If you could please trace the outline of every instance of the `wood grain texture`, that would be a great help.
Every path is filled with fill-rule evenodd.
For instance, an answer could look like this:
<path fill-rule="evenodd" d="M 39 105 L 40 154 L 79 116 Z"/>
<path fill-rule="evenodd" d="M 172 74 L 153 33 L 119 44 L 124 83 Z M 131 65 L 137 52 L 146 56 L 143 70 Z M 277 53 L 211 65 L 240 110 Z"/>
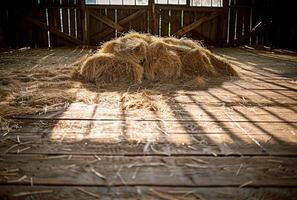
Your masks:
<path fill-rule="evenodd" d="M 12 187 L 7 185 L 1 185 L 0 195 L 4 197 L 10 198 L 14 197 L 20 200 L 26 200 L 32 192 L 32 198 L 49 199 L 57 200 L 64 199 L 73 199 L 75 200 L 88 199 L 86 200 L 99 198 L 106 199 L 123 199 L 127 200 L 142 199 L 147 199 L 151 200 L 169 198 L 173 199 L 180 198 L 191 200 L 201 199 L 214 200 L 220 199 L 221 200 L 239 199 L 258 198 L 262 198 L 271 200 L 286 199 L 294 199 L 297 193 L 295 188 L 248 188 L 226 187 L 199 187 L 194 188 L 180 187 L 143 187 L 145 186 L 137 187 L 122 186 L 120 187 L 97 187 L 86 186 L 82 187 L 64 186 L 22 186 L 20 185 Z M 48 193 L 41 193 L 39 192 L 47 192 Z"/>
<path fill-rule="evenodd" d="M 89 87 L 78 89 L 78 93 L 85 89 L 96 94 L 94 104 L 80 103 L 71 103 L 68 108 L 38 116 L 16 116 L 23 128 L 11 132 L 0 139 L 0 198 L 7 199 L 91 199 L 99 198 L 106 199 L 214 199 L 294 199 L 297 192 L 296 183 L 297 145 L 296 129 L 297 103 L 296 64 L 294 56 L 274 54 L 235 48 L 237 49 L 216 49 L 212 50 L 228 58 L 242 74 L 240 79 L 210 81 L 207 88 L 196 90 L 176 87 L 167 89 L 161 87 L 151 88 L 151 96 L 157 100 L 164 110 L 155 111 L 133 110 L 125 110 L 120 102 L 123 93 L 127 92 L 127 88 L 109 86 L 104 89 L 95 90 Z M 60 66 L 61 63 L 71 65 L 78 58 L 91 52 L 87 49 L 32 49 L 25 51 L 14 51 L 10 53 L 0 53 L 0 69 L 32 67 L 32 63 L 40 63 L 39 67 Z M 127 10 L 121 14 L 120 22 L 130 14 Z M 37 61 L 49 54 L 53 54 L 41 63 Z M 131 87 L 129 92 L 135 92 L 139 89 Z"/>
<path fill-rule="evenodd" d="M 8 179 L 1 175 L 0 184 L 7 184 L 12 183 L 14 184 L 27 185 L 31 184 L 26 179 L 16 182 L 12 182 L 23 176 L 33 177 L 34 185 L 45 185 L 100 186 L 143 186 L 208 187 L 218 187 L 223 186 L 238 187 L 250 181 L 249 187 L 295 187 L 297 178 L 295 167 L 297 163 L 295 158 L 273 157 L 265 157 L 260 159 L 256 157 L 248 157 L 244 158 L 238 157 L 173 157 L 160 157 L 156 156 L 152 157 L 148 156 L 144 157 L 102 156 L 97 157 L 93 156 L 74 156 L 70 157 L 67 155 L 54 156 L 32 155 L 1 155 L 1 167 L 8 169 L 19 169 L 15 175 L 11 175 Z M 240 172 L 236 175 L 241 164 L 242 166 Z M 135 176 L 133 175 L 138 167 L 138 170 Z M 210 176 L 216 178 L 209 178 Z"/>

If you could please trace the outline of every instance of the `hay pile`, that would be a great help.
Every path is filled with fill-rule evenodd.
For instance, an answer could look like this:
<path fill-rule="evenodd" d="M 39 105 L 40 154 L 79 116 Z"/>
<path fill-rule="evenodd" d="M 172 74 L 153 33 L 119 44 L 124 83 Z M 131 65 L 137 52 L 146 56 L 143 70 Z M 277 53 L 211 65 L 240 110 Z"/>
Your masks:
<path fill-rule="evenodd" d="M 4 67 L 0 68 L 0 131 L 7 132 L 18 125 L 10 117 L 31 114 L 41 114 L 64 109 L 72 102 L 83 102 L 88 104 L 97 103 L 99 87 L 103 90 L 108 91 L 126 91 L 127 88 L 125 83 L 135 83 L 136 88 L 140 82 L 144 82 L 144 91 L 135 90 L 131 92 L 126 92 L 120 99 L 123 109 L 127 110 L 136 109 L 154 111 L 152 112 L 160 111 L 162 102 L 157 96 L 145 89 L 152 88 L 159 91 L 175 90 L 184 83 L 197 87 L 206 85 L 206 80 L 212 77 L 225 76 L 239 76 L 235 69 L 229 64 L 227 60 L 215 55 L 208 50 L 204 48 L 198 43 L 188 39 L 166 38 L 162 38 L 133 32 L 111 41 L 104 43 L 99 50 L 83 57 L 70 65 L 63 64 L 64 67 L 45 67 L 44 63 L 40 64 L 43 68 L 32 68 L 20 67 L 23 69 L 17 69 L 13 64 L 11 68 L 2 63 Z M 26 66 L 32 67 L 31 60 L 29 60 Z M 90 82 L 101 83 L 98 85 L 90 84 L 85 82 Z M 50 66 L 57 61 L 53 57 Z M 64 50 L 62 56 L 65 56 Z"/>
<path fill-rule="evenodd" d="M 95 82 L 98 80 L 105 82 L 130 81 L 141 82 L 143 72 L 143 68 L 136 62 L 132 60 L 127 60 L 114 54 L 110 53 L 99 53 L 101 54 L 96 54 L 87 59 L 87 60 L 84 64 L 84 66 L 77 75 L 82 77 L 86 80 L 91 82 Z"/>
<path fill-rule="evenodd" d="M 71 79 L 70 75 L 64 75 L 67 74 L 71 74 L 71 70 L 59 69 L 51 70 L 45 69 L 47 70 L 39 70 L 31 71 L 27 70 L 13 71 L 10 75 L 0 76 L 0 105 L 1 109 L 0 111 L 0 115 L 5 117 L 10 116 L 24 114 L 32 114 L 37 113 L 42 111 L 46 112 L 56 108 L 65 104 L 64 103 L 73 99 L 73 94 L 69 94 L 62 89 L 71 87 L 71 82 L 67 82 Z"/>
<path fill-rule="evenodd" d="M 145 79 L 154 82 L 167 82 L 179 79 L 189 78 L 195 80 L 199 79 L 201 81 L 191 81 L 198 83 L 203 82 L 203 78 L 212 77 L 233 76 L 237 77 L 238 73 L 227 60 L 214 54 L 202 46 L 201 44 L 185 38 L 179 39 L 171 37 L 165 38 L 133 32 L 125 35 L 114 40 L 104 43 L 98 51 L 93 55 L 85 59 L 80 68 L 75 70 L 74 77 L 82 79 L 86 81 L 110 83 L 113 82 L 121 82 L 125 81 L 139 83 Z"/>
<path fill-rule="evenodd" d="M 66 109 L 71 102 L 91 102 L 89 100 L 92 96 L 92 92 L 83 90 L 83 93 L 81 90 L 86 87 L 80 82 L 74 81 L 71 76 L 72 68 L 68 66 L 64 68 L 42 69 L 37 69 L 33 70 L 25 69 L 20 70 L 8 69 L 0 71 L 0 132 L 4 135 L 19 127 L 18 122 L 12 119 L 12 117 L 26 115 L 32 115 L 49 113 L 49 112 L 62 110 Z"/>

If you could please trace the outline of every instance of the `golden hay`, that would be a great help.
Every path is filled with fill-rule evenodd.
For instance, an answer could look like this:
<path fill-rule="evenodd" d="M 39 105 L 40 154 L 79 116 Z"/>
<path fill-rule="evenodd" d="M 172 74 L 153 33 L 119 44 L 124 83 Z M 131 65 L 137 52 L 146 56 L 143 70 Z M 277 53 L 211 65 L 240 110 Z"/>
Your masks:
<path fill-rule="evenodd" d="M 107 42 L 103 45 L 97 53 L 97 54 L 106 53 L 111 53 L 120 57 L 131 60 L 138 63 L 142 63 L 146 58 L 147 52 L 147 48 L 148 44 L 143 40 L 137 38 L 124 40 L 121 38 L 115 40 Z"/>
<path fill-rule="evenodd" d="M 182 60 L 183 68 L 183 74 L 189 75 L 200 76 L 213 76 L 217 75 L 217 71 L 216 73 L 214 66 L 211 63 L 206 53 L 197 48 L 192 50 L 185 55 Z"/>
<path fill-rule="evenodd" d="M 230 63 L 229 61 L 224 58 L 214 54 L 207 50 L 205 50 L 207 56 L 208 56 L 211 63 L 214 67 L 215 69 L 220 75 L 225 76 L 230 76 L 239 77 L 239 72 L 235 70 L 235 69 Z"/>
<path fill-rule="evenodd" d="M 160 50 L 158 49 L 165 49 L 173 51 L 177 53 L 181 60 L 190 50 L 191 52 L 192 48 L 185 46 L 181 45 L 177 45 L 164 42 L 162 39 L 159 39 L 152 43 L 149 48 L 153 48 L 157 49 L 155 51 L 157 55 Z"/>
<path fill-rule="evenodd" d="M 187 47 L 193 49 L 201 47 L 201 44 L 197 42 L 195 42 L 192 40 L 185 38 L 177 39 L 179 38 L 172 37 L 168 37 L 166 38 L 162 38 L 161 41 L 165 42 L 165 43 L 174 45 Z"/>
<path fill-rule="evenodd" d="M 173 37 L 163 38 L 159 38 L 154 36 L 142 34 L 134 32 L 131 32 L 117 39 L 104 43 L 98 52 L 93 56 L 86 60 L 80 70 L 74 70 L 73 77 L 77 78 L 81 78 L 87 81 L 95 81 L 112 82 L 121 80 L 141 82 L 143 71 L 142 66 L 144 69 L 145 76 L 148 80 L 155 81 L 160 81 L 164 82 L 177 79 L 181 76 L 207 76 L 214 77 L 220 75 L 238 76 L 238 74 L 228 62 L 224 59 L 215 55 L 208 50 L 202 47 L 200 43 L 185 38 L 179 39 Z"/>
<path fill-rule="evenodd" d="M 88 58 L 84 63 L 79 72 L 81 77 L 86 81 L 95 82 L 103 82 L 107 83 L 121 81 L 137 82 L 140 83 L 142 79 L 143 73 L 143 68 L 137 63 L 131 60 L 127 60 L 114 55 L 115 54 L 100 53 L 102 54 L 96 54 Z"/>
<path fill-rule="evenodd" d="M 113 40 L 106 42 L 102 44 L 102 45 L 98 51 L 97 53 L 115 53 L 119 51 L 121 44 L 119 40 Z"/>
<path fill-rule="evenodd" d="M 147 34 L 143 34 L 136 32 L 132 32 L 134 31 L 130 32 L 126 34 L 122 37 L 119 39 L 122 41 L 124 41 L 128 39 L 132 40 L 136 39 L 140 39 L 144 41 L 148 44 L 150 44 L 156 40 L 157 38 L 157 37 Z"/>
<path fill-rule="evenodd" d="M 186 82 L 186 86 L 188 86 L 196 88 L 202 88 L 206 85 L 206 81 L 204 77 L 200 76 L 195 76 L 195 77 L 190 80 L 191 81 Z"/>
<path fill-rule="evenodd" d="M 122 101 L 122 109 L 125 110 L 143 109 L 153 111 L 157 111 L 158 109 L 158 107 L 156 103 L 152 97 L 150 96 L 150 92 L 145 90 L 144 91 L 132 93 L 127 92 L 123 94 L 120 100 L 121 103 Z"/>
<path fill-rule="evenodd" d="M 19 124 L 14 120 L 8 119 L 5 118 L 0 115 L 0 132 L 4 133 L 2 135 L 2 136 L 6 135 L 10 132 L 15 129 L 20 128 Z"/>
<path fill-rule="evenodd" d="M 63 108 L 67 104 L 75 99 L 75 92 L 69 93 L 65 90 L 73 85 L 72 81 L 69 75 L 63 75 L 66 71 L 68 74 L 71 72 L 71 68 L 66 69 L 60 69 L 56 68 L 53 70 L 27 70 L 17 71 L 19 70 L 12 71 L 11 75 L 6 75 L 7 78 L 0 77 L 2 84 L 0 84 L 1 97 L 0 100 L 0 116 L 4 119 L 13 116 L 31 114 L 44 113 L 52 111 Z M 24 77 L 27 77 L 25 82 Z M 1 127 L 3 124 L 1 122 Z"/>
<path fill-rule="evenodd" d="M 72 102 L 82 102 L 89 103 L 93 92 L 89 91 L 82 91 L 87 85 L 74 81 L 69 75 L 72 70 L 72 67 L 64 67 L 60 68 L 54 67 L 56 68 L 46 69 L 22 70 L 0 71 L 0 129 L 4 134 L 8 134 L 9 132 L 18 127 L 18 123 L 9 117 L 36 114 L 41 114 L 65 109 Z"/>
<path fill-rule="evenodd" d="M 180 59 L 178 55 L 173 51 L 166 48 L 166 46 L 162 45 L 163 44 L 159 42 L 157 43 L 153 43 L 153 44 L 149 46 L 148 53 L 148 61 L 146 66 L 145 67 L 145 76 L 148 80 L 165 82 L 179 78 L 181 74 L 182 64 Z"/>
<path fill-rule="evenodd" d="M 126 59 L 131 59 L 135 62 L 140 63 L 146 60 L 148 44 L 144 41 L 140 39 L 136 39 L 136 38 L 134 39 L 129 39 L 125 41 L 122 41 L 122 43 L 121 48 L 119 52 L 117 52 L 117 55 L 122 57 Z"/>
<path fill-rule="evenodd" d="M 178 79 L 176 83 L 183 87 L 182 83 L 191 84 L 188 86 L 203 87 L 206 83 L 207 78 L 220 75 L 238 76 L 236 70 L 229 64 L 227 60 L 212 53 L 208 50 L 204 48 L 198 43 L 187 39 L 167 38 L 161 38 L 132 32 L 117 39 L 104 43 L 96 54 L 82 57 L 76 62 L 69 65 L 68 67 L 35 69 L 0 70 L 0 129 L 9 131 L 9 127 L 13 126 L 14 122 L 6 120 L 7 118 L 18 115 L 42 113 L 64 109 L 69 103 L 81 101 L 87 103 L 91 103 L 97 99 L 97 86 L 74 80 L 79 79 L 91 82 L 101 82 L 105 83 L 116 82 L 126 83 L 135 82 L 140 83 L 144 76 L 151 81 L 156 81 L 163 82 Z M 146 92 L 141 92 L 137 91 L 136 93 L 125 93 L 121 99 L 123 105 L 123 109 L 146 109 L 154 111 L 160 111 L 160 105 L 155 103 L 154 98 Z M 161 85 L 175 89 L 179 86 L 172 82 L 166 86 L 164 83 L 159 85 L 154 82 L 153 85 L 156 90 Z M 119 85 L 115 85 L 116 89 L 119 90 Z"/>

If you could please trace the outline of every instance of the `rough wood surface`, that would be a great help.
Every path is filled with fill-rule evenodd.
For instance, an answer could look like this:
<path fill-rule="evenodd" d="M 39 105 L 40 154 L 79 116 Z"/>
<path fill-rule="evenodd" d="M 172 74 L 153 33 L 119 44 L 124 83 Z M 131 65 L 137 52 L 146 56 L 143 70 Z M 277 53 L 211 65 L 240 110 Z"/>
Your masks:
<path fill-rule="evenodd" d="M 67 155 L 52 156 L 34 155 L 6 155 L 0 157 L 2 161 L 1 166 L 7 170 L 1 173 L 8 174 L 12 172 L 5 172 L 14 169 L 19 169 L 15 174 L 8 177 L 1 175 L 0 184 L 12 184 L 30 185 L 27 179 L 15 182 L 14 181 L 24 176 L 33 177 L 34 185 L 47 185 L 100 186 L 146 186 L 209 187 L 219 186 L 240 187 L 241 185 L 251 181 L 248 187 L 295 187 L 297 179 L 295 167 L 297 163 L 296 158 L 272 157 L 259 158 L 257 157 L 206 157 L 200 156 L 199 158 L 188 156 L 181 157 L 169 156 L 171 157 L 145 156 L 126 157 L 120 156 L 74 156 L 70 157 Z M 237 171 L 242 164 L 240 172 Z"/>
<path fill-rule="evenodd" d="M 83 42 L 69 35 L 64 33 L 65 32 L 61 32 L 61 31 L 54 28 L 36 20 L 31 18 L 27 18 L 27 21 L 45 30 L 48 30 L 53 34 L 74 44 L 78 45 L 82 45 L 83 43 Z"/>
<path fill-rule="evenodd" d="M 286 199 L 293 199 L 296 197 L 297 193 L 295 188 L 271 188 L 267 187 L 263 188 L 248 188 L 226 187 L 199 187 L 194 188 L 180 187 L 143 187 L 145 186 L 137 187 L 122 186 L 120 187 L 95 187 L 87 186 L 83 187 L 63 186 L 23 186 L 19 185 L 14 187 L 8 186 L 1 186 L 0 195 L 6 197 L 10 198 L 13 196 L 20 200 L 28 199 L 31 192 L 31 197 L 37 199 L 49 199 L 58 200 L 67 198 L 76 200 L 87 199 L 123 199 L 127 200 L 144 199 L 152 200 L 161 199 L 186 199 L 193 200 L 202 199 L 213 200 L 248 199 L 253 198 L 255 199 L 260 198 L 269 200 Z"/>
<path fill-rule="evenodd" d="M 196 28 L 204 23 L 213 19 L 214 19 L 219 16 L 219 14 L 215 12 L 212 13 L 208 16 L 203 17 L 196 21 L 186 26 L 179 30 L 175 33 L 172 35 L 178 36 L 180 37 L 184 35 L 190 31 Z"/>
<path fill-rule="evenodd" d="M 125 110 L 120 102 L 122 95 L 128 90 L 118 87 L 89 90 L 94 94 L 93 104 L 73 103 L 66 109 L 35 116 L 15 116 L 23 127 L 0 137 L 0 198 L 5 199 L 119 199 L 204 199 L 211 200 L 220 199 L 224 200 L 231 199 L 294 199 L 297 193 L 296 165 L 297 161 L 297 85 L 296 81 L 297 73 L 295 55 L 282 55 L 243 49 L 213 49 L 230 60 L 242 74 L 240 80 L 220 81 L 210 81 L 208 87 L 197 90 L 176 87 L 165 91 L 162 87 L 150 88 L 153 97 L 162 96 L 157 103 L 163 108 L 157 111 Z M 14 51 L 0 54 L 0 70 L 32 68 L 32 64 L 42 67 L 71 65 L 79 58 L 87 54 L 90 50 L 78 49 L 63 49 Z M 122 21 L 129 14 L 123 14 Z M 137 15 L 144 14 L 138 10 Z"/>

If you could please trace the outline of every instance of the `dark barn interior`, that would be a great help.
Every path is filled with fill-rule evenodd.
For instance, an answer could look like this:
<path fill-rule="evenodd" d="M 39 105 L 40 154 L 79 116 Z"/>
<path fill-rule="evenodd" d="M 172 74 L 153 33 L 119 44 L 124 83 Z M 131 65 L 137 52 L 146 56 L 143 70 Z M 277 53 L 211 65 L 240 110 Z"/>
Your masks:
<path fill-rule="evenodd" d="M 0 9 L 0 199 L 6 200 L 15 199 L 155 199 L 174 200 L 178 199 L 223 200 L 294 200 L 297 194 L 297 27 L 294 1 L 258 0 L 35 0 L 13 1 L 2 0 Z M 190 38 L 196 49 L 208 49 L 205 54 L 213 53 L 223 58 L 239 73 L 239 77 L 197 77 L 191 81 L 149 82 L 144 78 L 143 83 L 95 83 L 82 81 L 75 76 L 76 69 L 80 69 L 108 41 L 119 41 L 130 31 L 145 34 L 154 39 L 167 38 Z M 149 63 L 148 59 L 139 61 L 146 74 L 145 62 Z M 165 44 L 172 49 L 174 44 Z M 129 59 L 129 54 L 120 58 Z M 181 63 L 190 63 L 189 58 Z"/>

